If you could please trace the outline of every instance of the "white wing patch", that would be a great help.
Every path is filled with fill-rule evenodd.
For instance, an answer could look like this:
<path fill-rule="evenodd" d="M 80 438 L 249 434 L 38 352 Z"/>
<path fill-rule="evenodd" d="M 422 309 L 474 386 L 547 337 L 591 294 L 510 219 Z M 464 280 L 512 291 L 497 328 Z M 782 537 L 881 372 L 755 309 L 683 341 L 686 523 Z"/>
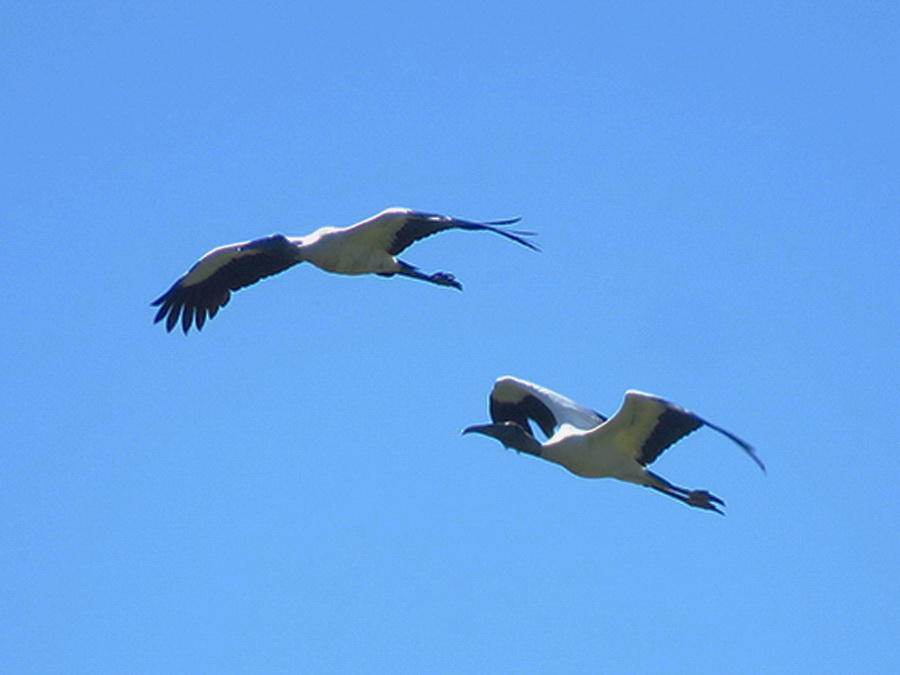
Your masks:
<path fill-rule="evenodd" d="M 554 431 L 558 431 L 561 425 L 567 424 L 578 429 L 585 430 L 593 429 L 604 422 L 605 418 L 598 413 L 564 396 L 538 385 L 510 376 L 498 378 L 495 384 L 490 398 L 501 404 L 515 404 L 521 402 L 528 396 L 532 396 L 542 403 L 550 412 L 554 419 Z"/>

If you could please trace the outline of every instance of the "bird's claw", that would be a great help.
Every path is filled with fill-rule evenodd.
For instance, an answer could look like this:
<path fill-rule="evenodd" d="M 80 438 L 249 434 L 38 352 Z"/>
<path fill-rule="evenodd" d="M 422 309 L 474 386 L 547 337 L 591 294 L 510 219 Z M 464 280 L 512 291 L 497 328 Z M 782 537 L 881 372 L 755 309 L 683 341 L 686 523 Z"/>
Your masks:
<path fill-rule="evenodd" d="M 721 514 L 724 513 L 715 505 L 725 506 L 725 502 L 719 498 L 705 490 L 693 490 L 687 494 L 687 504 L 714 511 Z"/>
<path fill-rule="evenodd" d="M 433 282 L 440 285 L 451 286 L 460 290 L 462 289 L 462 285 L 458 282 L 453 274 L 442 272 L 438 272 L 432 275 L 431 280 Z"/>

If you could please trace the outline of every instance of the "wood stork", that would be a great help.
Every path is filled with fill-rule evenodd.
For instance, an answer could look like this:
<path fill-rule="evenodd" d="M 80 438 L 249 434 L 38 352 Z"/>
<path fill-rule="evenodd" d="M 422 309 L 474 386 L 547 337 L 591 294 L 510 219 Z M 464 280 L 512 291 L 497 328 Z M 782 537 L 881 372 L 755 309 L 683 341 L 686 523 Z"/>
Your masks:
<path fill-rule="evenodd" d="M 287 237 L 279 234 L 217 248 L 206 253 L 161 296 L 151 304 L 160 307 L 153 322 L 165 321 L 168 332 L 177 325 L 180 317 L 183 331 L 187 334 L 192 324 L 199 330 L 229 301 L 231 293 L 303 262 L 308 262 L 328 272 L 347 275 L 375 274 L 388 277 L 400 275 L 462 290 L 462 286 L 452 274 L 441 272 L 426 274 L 395 256 L 420 239 L 450 229 L 494 232 L 537 252 L 537 246 L 527 239 L 535 234 L 502 227 L 518 222 L 520 218 L 482 222 L 475 222 L 400 208 L 390 208 L 366 220 L 345 228 L 323 227 L 304 237 Z"/>
<path fill-rule="evenodd" d="M 462 433 L 479 433 L 496 438 L 506 446 L 561 465 L 576 475 L 590 478 L 611 477 L 651 488 L 694 507 L 723 513 L 717 505 L 725 506 L 723 501 L 705 490 L 690 490 L 676 486 L 646 468 L 669 446 L 704 425 L 721 433 L 741 447 L 765 473 L 765 467 L 750 445 L 733 434 L 674 404 L 658 397 L 637 391 L 627 391 L 621 408 L 610 419 L 546 388 L 512 377 L 501 377 L 495 383 L 488 403 L 493 424 L 469 426 Z M 529 420 L 533 420 L 548 438 L 543 444 L 534 437 Z"/>

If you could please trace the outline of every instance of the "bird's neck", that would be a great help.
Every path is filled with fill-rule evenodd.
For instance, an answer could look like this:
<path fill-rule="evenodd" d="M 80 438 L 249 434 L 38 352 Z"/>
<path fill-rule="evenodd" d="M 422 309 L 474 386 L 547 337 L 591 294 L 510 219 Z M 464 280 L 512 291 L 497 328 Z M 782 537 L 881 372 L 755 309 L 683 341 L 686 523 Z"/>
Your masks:
<path fill-rule="evenodd" d="M 532 436 L 523 434 L 521 437 L 517 438 L 513 448 L 521 452 L 541 457 L 543 453 L 543 445 Z"/>

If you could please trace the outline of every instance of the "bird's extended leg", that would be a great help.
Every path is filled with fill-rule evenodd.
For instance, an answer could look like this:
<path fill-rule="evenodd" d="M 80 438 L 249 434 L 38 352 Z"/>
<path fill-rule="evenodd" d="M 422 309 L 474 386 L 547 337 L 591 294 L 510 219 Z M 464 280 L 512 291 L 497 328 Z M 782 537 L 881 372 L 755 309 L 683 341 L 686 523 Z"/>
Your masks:
<path fill-rule="evenodd" d="M 453 275 L 449 273 L 439 272 L 429 275 L 422 272 L 414 266 L 399 260 L 400 268 L 394 273 L 397 274 L 443 286 L 450 286 L 462 291 L 462 285 L 457 281 Z"/>
<path fill-rule="evenodd" d="M 683 502 L 691 506 L 715 512 L 724 515 L 723 511 L 719 509 L 717 505 L 725 506 L 724 501 L 705 490 L 688 490 L 674 485 L 657 475 L 650 472 L 646 472 L 654 479 L 654 483 L 647 486 L 661 493 Z"/>

